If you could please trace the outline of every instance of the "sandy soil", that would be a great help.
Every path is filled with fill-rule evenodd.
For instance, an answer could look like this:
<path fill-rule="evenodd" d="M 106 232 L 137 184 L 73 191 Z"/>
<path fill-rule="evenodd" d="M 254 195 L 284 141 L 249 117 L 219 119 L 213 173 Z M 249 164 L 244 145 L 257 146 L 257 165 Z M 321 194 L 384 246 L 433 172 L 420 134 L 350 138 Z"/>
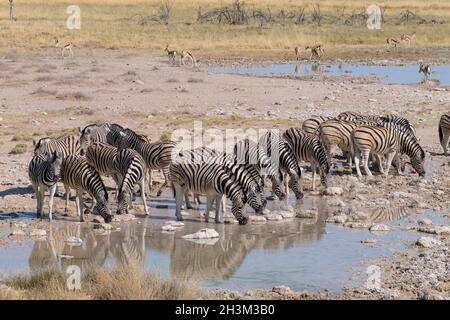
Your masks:
<path fill-rule="evenodd" d="M 347 217 L 341 222 L 344 226 L 366 228 L 384 219 L 393 219 L 413 211 L 430 209 L 442 212 L 450 208 L 449 158 L 442 155 L 437 132 L 438 120 L 441 114 L 450 110 L 450 92 L 443 88 L 436 88 L 432 82 L 419 85 L 385 85 L 373 78 L 325 77 L 307 80 L 214 74 L 208 72 L 207 66 L 216 65 L 218 61 L 205 61 L 196 68 L 169 65 L 165 57 L 138 56 L 126 53 L 97 51 L 93 50 L 73 59 L 63 59 L 53 57 L 5 55 L 0 60 L 2 71 L 0 78 L 0 213 L 27 212 L 33 211 L 35 206 L 27 176 L 27 165 L 32 153 L 32 139 L 70 132 L 96 121 L 116 122 L 146 134 L 155 140 L 177 128 L 192 129 L 192 120 L 199 119 L 204 120 L 204 127 L 229 128 L 285 128 L 299 125 L 310 115 L 336 115 L 343 111 L 351 110 L 369 114 L 398 113 L 414 122 L 421 144 L 427 152 L 427 178 L 422 180 L 412 173 L 406 176 L 390 176 L 387 180 L 378 176 L 358 179 L 338 166 L 331 180 L 331 185 L 343 187 L 343 195 L 334 198 L 336 210 L 334 215 Z M 348 290 L 341 298 L 418 298 L 422 297 L 449 298 L 449 276 L 437 277 L 436 283 L 420 290 L 414 285 L 434 266 L 423 262 L 421 255 L 392 257 L 402 265 L 413 263 L 417 268 L 401 279 L 410 285 L 409 289 L 399 289 L 399 270 L 392 261 L 381 262 L 392 275 L 385 280 L 397 293 L 370 292 L 362 290 Z M 436 262 L 449 261 L 448 234 L 438 235 L 442 242 L 437 249 L 421 249 L 428 258 Z M 25 153 L 9 154 L 19 144 L 26 144 Z M 56 199 L 56 215 L 63 212 L 63 201 Z M 222 297 L 243 298 L 244 293 L 225 293 Z M 310 174 L 306 173 L 305 188 L 309 193 Z M 328 298 L 326 293 L 313 297 Z M 332 214 L 330 222 L 336 221 Z"/>

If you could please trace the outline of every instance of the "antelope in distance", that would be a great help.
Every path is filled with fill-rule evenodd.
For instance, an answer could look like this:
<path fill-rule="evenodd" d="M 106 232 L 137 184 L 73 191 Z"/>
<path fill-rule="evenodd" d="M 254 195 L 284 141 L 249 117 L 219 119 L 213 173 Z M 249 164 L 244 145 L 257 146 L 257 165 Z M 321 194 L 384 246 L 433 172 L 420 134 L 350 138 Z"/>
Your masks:
<path fill-rule="evenodd" d="M 167 44 L 165 49 L 165 53 L 166 52 L 169 59 L 169 63 L 170 63 L 174 64 L 176 59 L 177 51 L 175 50 L 169 50 L 169 45 Z"/>
<path fill-rule="evenodd" d="M 386 39 L 386 43 L 389 49 L 391 47 L 397 48 L 398 45 L 399 47 L 400 42 L 396 39 L 391 37 Z"/>
<path fill-rule="evenodd" d="M 324 53 L 324 49 L 322 44 L 315 44 L 317 45 L 309 46 L 309 45 L 305 47 L 305 51 L 310 50 L 311 50 L 310 60 L 313 60 L 313 58 L 317 60 L 320 60 Z"/>
<path fill-rule="evenodd" d="M 407 42 L 409 47 L 411 45 L 411 41 L 415 38 L 415 33 L 411 35 L 406 34 L 402 34 L 400 38 L 401 41 L 403 42 Z"/>
<path fill-rule="evenodd" d="M 193 55 L 190 51 L 186 50 L 182 50 L 180 56 L 180 64 L 183 65 L 186 58 L 189 58 L 192 62 L 192 66 L 196 66 L 196 61 Z"/>
<path fill-rule="evenodd" d="M 431 65 L 424 65 L 421 61 L 419 68 L 419 73 L 423 73 L 425 78 L 425 81 L 429 81 L 428 80 L 430 76 L 431 78 L 432 70 L 430 66 Z"/>
<path fill-rule="evenodd" d="M 73 52 L 72 50 L 74 46 L 72 42 L 68 41 L 69 42 L 60 42 L 59 39 L 55 38 L 54 39 L 54 45 L 55 47 L 60 49 L 62 58 L 64 58 L 65 55 L 63 54 L 67 51 L 69 53 L 69 57 L 73 57 Z"/>
<path fill-rule="evenodd" d="M 300 54 L 300 49 L 297 45 L 294 49 L 294 53 L 297 61 L 299 60 Z"/>

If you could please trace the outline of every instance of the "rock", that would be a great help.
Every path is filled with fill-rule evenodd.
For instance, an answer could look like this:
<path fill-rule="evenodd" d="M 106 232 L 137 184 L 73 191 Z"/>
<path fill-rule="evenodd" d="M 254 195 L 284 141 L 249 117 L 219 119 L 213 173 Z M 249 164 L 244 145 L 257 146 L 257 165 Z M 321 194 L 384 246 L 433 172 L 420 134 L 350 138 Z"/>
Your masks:
<path fill-rule="evenodd" d="M 17 223 L 12 223 L 12 226 L 15 228 L 27 228 L 28 226 L 29 225 L 23 222 L 15 222 Z"/>
<path fill-rule="evenodd" d="M 185 224 L 183 222 L 179 221 L 168 221 L 164 223 L 167 225 L 168 225 L 172 226 L 176 228 L 179 228 L 184 227 Z"/>
<path fill-rule="evenodd" d="M 437 239 L 430 237 L 421 237 L 416 241 L 416 245 L 421 246 L 425 248 L 432 248 L 437 246 L 441 246 L 443 243 Z"/>
<path fill-rule="evenodd" d="M 25 231 L 19 229 L 17 230 L 13 230 L 10 234 L 10 236 L 24 236 L 26 235 Z"/>
<path fill-rule="evenodd" d="M 299 218 L 314 218 L 317 213 L 317 210 L 311 209 L 303 211 L 301 211 L 296 213 L 296 217 Z"/>
<path fill-rule="evenodd" d="M 185 210 L 181 210 L 180 213 L 182 216 L 188 216 L 191 214 L 189 212 Z"/>
<path fill-rule="evenodd" d="M 267 221 L 265 217 L 266 216 L 256 215 L 250 215 L 249 218 L 249 222 L 252 223 L 265 223 Z"/>
<path fill-rule="evenodd" d="M 346 222 L 345 224 L 344 222 L 344 227 L 347 227 L 357 229 L 365 229 L 369 228 L 369 225 L 365 223 L 359 222 Z"/>
<path fill-rule="evenodd" d="M 432 220 L 425 218 L 421 219 L 420 218 L 417 222 L 418 224 L 422 226 L 431 225 L 433 224 Z"/>
<path fill-rule="evenodd" d="M 201 239 L 188 239 L 186 238 L 185 240 L 193 242 L 198 244 L 205 245 L 214 245 L 218 240 L 219 242 L 219 238 Z"/>
<path fill-rule="evenodd" d="M 392 229 L 388 226 L 383 224 L 374 224 L 368 229 L 372 232 L 386 232 L 391 230 Z"/>
<path fill-rule="evenodd" d="M 137 219 L 133 214 L 129 214 L 130 213 L 126 214 L 120 215 L 115 215 L 112 219 L 113 222 L 126 222 L 131 221 Z"/>
<path fill-rule="evenodd" d="M 431 234 L 443 235 L 447 235 L 450 234 L 450 226 L 436 226 L 431 228 L 419 227 L 418 231 Z"/>
<path fill-rule="evenodd" d="M 339 214 L 341 215 L 337 215 L 333 217 L 333 221 L 336 223 L 340 223 L 342 224 L 346 222 L 347 220 L 347 216 L 344 214 Z"/>
<path fill-rule="evenodd" d="M 362 242 L 360 243 L 369 244 L 373 244 L 378 242 L 378 240 L 374 239 L 365 239 L 360 241 Z"/>
<path fill-rule="evenodd" d="M 346 203 L 340 199 L 331 199 L 328 203 L 328 205 L 332 207 L 333 206 L 341 207 L 341 208 L 346 206 Z"/>
<path fill-rule="evenodd" d="M 47 234 L 46 230 L 40 229 L 32 229 L 31 231 L 30 229 L 29 236 L 36 237 L 42 237 L 47 235 Z"/>
<path fill-rule="evenodd" d="M 265 218 L 269 221 L 279 221 L 283 219 L 283 218 L 280 214 L 272 213 L 265 216 Z"/>
<path fill-rule="evenodd" d="M 161 227 L 162 230 L 168 232 L 173 232 L 177 230 L 178 229 L 174 226 L 169 224 L 167 225 L 165 225 Z"/>
<path fill-rule="evenodd" d="M 294 210 L 292 206 L 288 204 L 283 203 L 280 205 L 280 209 L 284 211 L 287 211 L 294 212 Z"/>
<path fill-rule="evenodd" d="M 182 238 L 187 239 L 206 239 L 217 238 L 220 236 L 219 235 L 216 230 L 208 228 L 204 228 L 206 229 L 202 229 L 197 232 L 193 234 L 184 235 Z"/>
<path fill-rule="evenodd" d="M 334 196 L 339 196 L 343 194 L 343 188 L 339 187 L 329 187 L 325 189 L 324 193 L 325 195 Z"/>
<path fill-rule="evenodd" d="M 286 286 L 280 285 L 282 286 L 277 286 L 272 288 L 272 292 L 277 293 L 283 296 L 290 295 L 294 293 L 292 289 Z"/>
<path fill-rule="evenodd" d="M 82 244 L 83 240 L 79 238 L 73 236 L 68 238 L 64 241 L 70 245 L 74 246 L 78 246 Z"/>
<path fill-rule="evenodd" d="M 94 223 L 98 223 L 100 224 L 105 223 L 105 221 L 103 217 L 99 215 L 98 215 L 94 217 L 93 220 Z"/>
<path fill-rule="evenodd" d="M 283 219 L 287 219 L 294 218 L 295 215 L 293 211 L 287 211 L 281 210 L 283 211 L 278 211 L 278 214 L 281 215 Z"/>
<path fill-rule="evenodd" d="M 270 214 L 270 210 L 266 208 L 264 208 L 262 212 L 264 216 L 265 215 Z"/>

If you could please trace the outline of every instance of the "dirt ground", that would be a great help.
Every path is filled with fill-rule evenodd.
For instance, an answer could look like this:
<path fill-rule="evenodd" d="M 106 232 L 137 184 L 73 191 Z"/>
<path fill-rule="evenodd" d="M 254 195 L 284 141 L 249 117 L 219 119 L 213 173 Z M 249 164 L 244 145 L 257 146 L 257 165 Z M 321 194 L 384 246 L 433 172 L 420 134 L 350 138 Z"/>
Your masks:
<path fill-rule="evenodd" d="M 416 127 L 420 143 L 427 152 L 426 163 L 427 177 L 420 180 L 415 172 L 405 176 L 390 175 L 387 179 L 377 176 L 358 179 L 340 167 L 335 169 L 330 185 L 343 187 L 343 194 L 335 198 L 336 210 L 329 220 L 334 223 L 334 216 L 346 215 L 346 221 L 338 221 L 345 226 L 366 228 L 384 219 L 391 220 L 408 212 L 420 210 L 432 210 L 445 213 L 450 207 L 450 181 L 449 176 L 450 158 L 443 156 L 437 130 L 440 114 L 450 111 L 450 92 L 448 88 L 437 88 L 433 82 L 416 85 L 387 85 L 372 77 L 317 77 L 310 79 L 297 79 L 215 74 L 208 71 L 208 67 L 221 64 L 217 61 L 202 61 L 198 67 L 169 65 L 166 58 L 138 55 L 121 51 L 90 50 L 81 52 L 74 59 L 63 59 L 52 56 L 38 56 L 7 54 L 0 58 L 0 101 L 0 213 L 29 212 L 35 209 L 27 174 L 27 165 L 33 150 L 32 140 L 47 136 L 56 136 L 66 133 L 76 133 L 78 129 L 97 121 L 115 122 L 145 134 L 155 140 L 166 137 L 176 128 L 193 129 L 192 120 L 202 120 L 204 128 L 285 128 L 296 126 L 311 115 L 333 115 L 350 110 L 368 114 L 380 114 L 395 113 L 410 119 Z M 341 298 L 449 298 L 449 273 L 435 277 L 437 282 L 419 291 L 414 284 L 429 271 L 432 265 L 420 261 L 420 255 L 391 257 L 418 267 L 402 279 L 415 288 L 399 289 L 398 270 L 392 261 L 385 260 L 385 269 L 391 271 L 391 285 L 399 294 L 348 290 Z M 437 249 L 419 249 L 436 263 L 446 261 L 448 270 L 449 252 L 448 248 L 449 234 L 444 232 L 437 235 L 441 242 Z M 322 191 L 310 192 L 310 173 L 306 173 L 305 190 L 319 196 Z M 224 293 L 220 297 L 243 298 L 245 293 Z M 60 215 L 63 211 L 63 202 L 57 198 L 55 212 Z M 231 64 L 240 64 L 249 62 L 236 61 Z M 314 297 L 330 298 L 325 294 Z M 380 216 L 380 210 L 386 214 Z"/>

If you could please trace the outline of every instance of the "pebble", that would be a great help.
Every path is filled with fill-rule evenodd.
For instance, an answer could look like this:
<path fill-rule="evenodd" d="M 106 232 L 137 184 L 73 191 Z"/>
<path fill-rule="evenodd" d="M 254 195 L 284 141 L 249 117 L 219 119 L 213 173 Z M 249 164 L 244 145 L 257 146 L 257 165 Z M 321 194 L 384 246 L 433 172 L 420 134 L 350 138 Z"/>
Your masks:
<path fill-rule="evenodd" d="M 249 222 L 252 223 L 263 223 L 267 221 L 266 218 L 266 217 L 258 215 L 250 215 L 249 218 Z"/>
<path fill-rule="evenodd" d="M 183 222 L 179 221 L 168 221 L 164 223 L 167 225 L 168 225 L 172 226 L 176 228 L 184 227 L 185 224 Z"/>
<path fill-rule="evenodd" d="M 283 219 L 282 215 L 274 213 L 272 213 L 265 216 L 265 218 L 269 221 L 279 221 Z"/>
<path fill-rule="evenodd" d="M 418 231 L 431 234 L 443 235 L 447 235 L 450 234 L 450 226 L 437 226 L 430 228 L 420 227 L 418 230 Z"/>
<path fill-rule="evenodd" d="M 425 218 L 421 219 L 420 219 L 416 222 L 420 225 L 423 226 L 428 225 L 432 225 L 433 221 L 432 223 L 432 220 Z"/>
<path fill-rule="evenodd" d="M 297 212 L 296 217 L 299 218 L 314 218 L 314 217 L 317 213 L 317 211 L 313 210 L 307 210 L 303 211 Z"/>
<path fill-rule="evenodd" d="M 30 229 L 29 236 L 42 237 L 47 235 L 47 234 L 46 230 L 40 229 L 32 229 L 31 231 Z"/>
<path fill-rule="evenodd" d="M 374 239 L 365 239 L 360 241 L 362 242 L 360 243 L 369 244 L 373 244 L 378 242 L 378 240 Z"/>
<path fill-rule="evenodd" d="M 392 229 L 388 226 L 383 224 L 373 224 L 369 229 L 370 231 L 375 232 L 384 232 L 389 231 Z"/>
<path fill-rule="evenodd" d="M 202 229 L 197 232 L 193 234 L 184 235 L 182 238 L 187 239 L 206 239 L 217 238 L 220 236 L 219 235 L 216 230 L 208 228 L 204 228 L 206 229 Z"/>
<path fill-rule="evenodd" d="M 290 295 L 294 293 L 292 289 L 286 286 L 282 285 L 280 286 L 276 286 L 272 288 L 272 292 L 277 293 L 283 296 Z"/>
<path fill-rule="evenodd" d="M 20 230 L 13 230 L 10 235 L 11 236 L 24 236 L 26 235 L 25 231 L 18 229 Z"/>
<path fill-rule="evenodd" d="M 344 214 L 340 214 L 342 215 L 337 215 L 333 217 L 333 222 L 337 223 L 341 223 L 342 224 L 346 222 L 347 220 L 347 216 Z"/>
<path fill-rule="evenodd" d="M 421 237 L 416 241 L 416 245 L 421 246 L 427 248 L 431 248 L 442 245 L 442 242 L 437 239 L 430 237 Z"/>
<path fill-rule="evenodd" d="M 73 237 L 73 236 L 68 238 L 64 241 L 70 245 L 81 245 L 83 241 L 81 241 L 83 240 L 77 237 Z"/>
<path fill-rule="evenodd" d="M 282 211 L 278 211 L 278 214 L 282 216 L 283 219 L 287 219 L 294 218 L 295 214 L 293 211 L 288 211 L 280 210 Z"/>
<path fill-rule="evenodd" d="M 161 227 L 162 230 L 168 232 L 172 232 L 177 230 L 178 229 L 174 226 L 169 224 L 170 225 L 165 225 Z"/>
<path fill-rule="evenodd" d="M 343 188 L 339 187 L 329 187 L 325 189 L 324 193 L 325 195 L 334 196 L 339 196 L 343 194 Z"/>

